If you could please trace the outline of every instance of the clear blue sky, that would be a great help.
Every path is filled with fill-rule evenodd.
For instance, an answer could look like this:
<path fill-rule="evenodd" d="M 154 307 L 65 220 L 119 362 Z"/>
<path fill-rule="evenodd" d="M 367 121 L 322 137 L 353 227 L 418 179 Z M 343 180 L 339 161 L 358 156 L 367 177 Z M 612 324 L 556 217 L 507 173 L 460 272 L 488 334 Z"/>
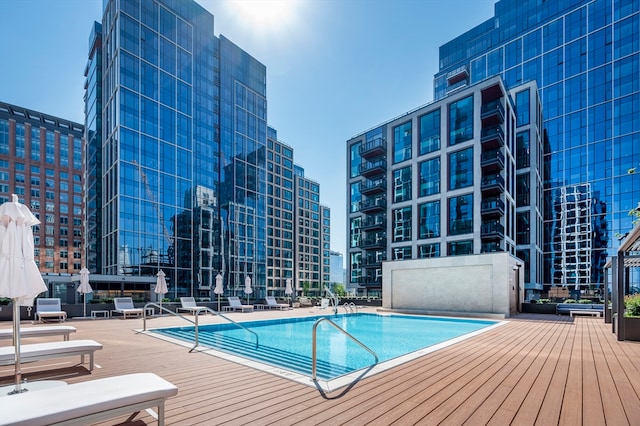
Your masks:
<path fill-rule="evenodd" d="M 321 185 L 321 203 L 331 208 L 332 218 L 331 248 L 344 254 L 346 249 L 346 140 L 368 129 L 433 100 L 432 78 L 438 69 L 438 47 L 493 16 L 495 0 L 280 0 L 282 11 L 260 22 L 250 16 L 265 0 L 196 0 L 215 16 L 215 34 L 222 34 L 267 66 L 268 123 L 278 130 L 279 139 L 293 147 L 296 163 L 304 167 L 306 175 Z M 102 0 L 0 0 L 0 100 L 81 123 L 83 119 L 83 71 L 86 64 L 89 32 L 93 21 L 100 21 Z"/>

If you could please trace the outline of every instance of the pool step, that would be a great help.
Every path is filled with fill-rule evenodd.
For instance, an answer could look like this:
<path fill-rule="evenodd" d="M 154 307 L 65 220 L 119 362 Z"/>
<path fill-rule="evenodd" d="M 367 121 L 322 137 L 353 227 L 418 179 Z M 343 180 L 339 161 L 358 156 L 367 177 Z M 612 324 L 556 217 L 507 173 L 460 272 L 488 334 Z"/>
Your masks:
<path fill-rule="evenodd" d="M 206 336 L 199 334 L 199 345 L 208 347 L 241 357 L 246 358 L 307 375 L 311 375 L 312 365 L 311 357 L 298 354 L 263 345 L 256 346 L 254 340 L 246 340 L 220 335 Z M 354 369 L 320 360 L 317 360 L 316 371 L 317 377 L 324 379 L 331 379 L 354 371 Z M 185 341 L 194 342 L 194 336 L 192 331 L 183 329 L 179 330 L 162 330 L 162 333 Z"/>

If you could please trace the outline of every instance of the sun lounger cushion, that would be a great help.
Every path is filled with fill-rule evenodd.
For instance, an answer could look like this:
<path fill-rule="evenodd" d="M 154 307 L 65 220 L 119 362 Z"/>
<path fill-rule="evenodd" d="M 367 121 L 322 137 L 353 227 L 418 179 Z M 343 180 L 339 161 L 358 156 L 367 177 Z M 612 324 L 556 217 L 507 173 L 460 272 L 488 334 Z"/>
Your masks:
<path fill-rule="evenodd" d="M 92 340 L 70 340 L 68 341 L 62 341 L 21 345 L 20 355 L 22 363 L 76 355 L 81 355 L 83 363 L 85 354 L 90 356 L 90 372 L 94 367 L 94 352 L 102 348 L 102 344 Z M 14 346 L 8 346 L 6 347 L 0 347 L 0 365 L 11 365 L 15 363 L 15 351 Z"/>
<path fill-rule="evenodd" d="M 76 332 L 76 328 L 72 326 L 44 326 L 40 327 L 21 327 L 20 332 L 21 338 L 63 335 L 64 340 L 69 340 L 70 333 Z M 13 329 L 0 329 L 0 339 L 13 339 Z"/>
<path fill-rule="evenodd" d="M 36 317 L 39 321 L 43 322 L 47 319 L 54 319 L 58 320 L 62 322 L 66 320 L 67 316 L 66 312 L 62 310 L 61 306 L 61 302 L 59 298 L 37 298 L 36 301 Z"/>
<path fill-rule="evenodd" d="M 129 316 L 141 316 L 144 314 L 144 310 L 141 308 L 135 308 L 133 301 L 131 297 L 125 297 L 121 298 L 114 298 L 114 302 L 115 308 L 111 313 L 117 313 L 122 314 L 125 320 Z"/>
<path fill-rule="evenodd" d="M 56 424 L 61 423 L 82 425 L 107 420 L 120 415 L 135 413 L 147 408 L 158 407 L 158 420 L 161 425 L 164 420 L 164 400 L 177 394 L 179 388 L 164 379 L 152 373 L 138 373 L 86 381 L 58 387 L 52 390 L 42 389 L 9 396 L 3 399 L 0 423 L 4 425 L 28 425 L 32 426 Z"/>

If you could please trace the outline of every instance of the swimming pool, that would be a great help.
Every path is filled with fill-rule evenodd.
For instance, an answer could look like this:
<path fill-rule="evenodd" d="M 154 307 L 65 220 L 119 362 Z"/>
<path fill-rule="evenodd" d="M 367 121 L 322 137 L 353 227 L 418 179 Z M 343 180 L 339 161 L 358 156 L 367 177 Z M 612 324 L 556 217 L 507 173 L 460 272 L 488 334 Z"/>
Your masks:
<path fill-rule="evenodd" d="M 260 363 L 308 377 L 312 368 L 312 329 L 316 320 L 324 317 L 328 318 L 375 352 L 379 359 L 379 366 L 389 361 L 406 358 L 408 354 L 414 354 L 413 358 L 455 342 L 497 325 L 499 321 L 388 314 L 353 313 L 342 315 L 328 315 L 243 322 L 242 325 L 255 332 L 259 343 L 256 348 L 256 336 L 237 326 L 228 323 L 199 326 L 199 345 L 228 354 L 254 361 L 250 364 Z M 375 361 L 371 354 L 326 322 L 321 322 L 317 328 L 317 378 L 324 380 L 332 380 L 369 367 Z M 150 330 L 154 333 L 189 343 L 194 343 L 194 327 L 176 327 Z"/>

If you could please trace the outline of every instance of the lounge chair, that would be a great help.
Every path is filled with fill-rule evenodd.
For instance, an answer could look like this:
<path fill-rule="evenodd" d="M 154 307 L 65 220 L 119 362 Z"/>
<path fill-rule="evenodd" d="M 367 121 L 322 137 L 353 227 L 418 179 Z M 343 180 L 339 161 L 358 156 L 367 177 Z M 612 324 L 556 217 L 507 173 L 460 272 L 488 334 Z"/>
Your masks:
<path fill-rule="evenodd" d="M 181 303 L 181 307 L 176 308 L 176 312 L 188 312 L 195 315 L 196 313 L 198 314 L 202 313 L 206 315 L 207 311 L 206 307 L 196 305 L 195 298 L 191 297 L 181 297 L 180 299 Z"/>
<path fill-rule="evenodd" d="M 76 332 L 76 328 L 71 326 L 40 326 L 36 327 L 21 327 L 20 332 L 20 338 L 35 337 L 62 335 L 64 341 L 69 340 L 69 333 Z M 0 329 L 0 339 L 13 339 L 13 329 Z"/>
<path fill-rule="evenodd" d="M 239 297 L 235 296 L 230 296 L 232 297 L 228 297 L 228 299 L 229 305 L 222 308 L 226 311 L 234 311 L 239 310 L 243 312 L 249 312 L 253 311 L 254 307 L 253 305 L 243 305 L 240 300 Z"/>
<path fill-rule="evenodd" d="M 300 303 L 300 307 L 307 307 L 314 306 L 308 297 L 301 296 L 303 297 L 299 297 L 298 302 Z"/>
<path fill-rule="evenodd" d="M 115 309 L 111 311 L 113 316 L 113 313 L 117 313 L 123 315 L 124 320 L 129 316 L 134 316 L 139 317 L 145 314 L 143 308 L 135 308 L 133 301 L 131 297 L 122 297 L 120 298 L 114 298 Z"/>
<path fill-rule="evenodd" d="M 67 313 L 61 309 L 61 302 L 59 298 L 37 298 L 36 301 L 36 319 L 44 323 L 48 319 L 54 319 L 64 323 L 67 317 Z"/>
<path fill-rule="evenodd" d="M 321 300 L 320 309 L 325 309 L 329 307 L 330 305 L 330 300 L 327 298 L 322 298 Z"/>
<path fill-rule="evenodd" d="M 34 390 L 6 397 L 6 403 L 2 404 L 1 424 L 6 425 L 29 425 L 34 426 L 60 424 L 82 425 L 105 421 L 121 415 L 132 414 L 127 420 L 128 424 L 141 410 L 157 407 L 158 426 L 163 426 L 165 418 L 164 411 L 165 400 L 177 394 L 179 388 L 164 379 L 152 373 L 137 373 L 92 380 L 46 389 Z"/>
<path fill-rule="evenodd" d="M 102 349 L 102 344 L 92 340 L 70 340 L 64 341 L 41 343 L 21 345 L 20 352 L 21 362 L 30 362 L 48 359 L 65 357 L 75 355 L 81 355 L 81 363 L 84 363 L 84 355 L 90 355 L 89 370 L 92 371 L 94 367 L 94 351 Z M 5 347 L 0 347 L 0 365 L 13 365 L 15 362 L 15 350 L 13 346 L 7 346 Z"/>
<path fill-rule="evenodd" d="M 277 303 L 276 298 L 272 296 L 268 296 L 266 297 L 265 298 L 266 302 L 266 306 L 270 309 L 277 309 L 282 310 L 289 309 L 289 304 L 287 303 Z"/>

